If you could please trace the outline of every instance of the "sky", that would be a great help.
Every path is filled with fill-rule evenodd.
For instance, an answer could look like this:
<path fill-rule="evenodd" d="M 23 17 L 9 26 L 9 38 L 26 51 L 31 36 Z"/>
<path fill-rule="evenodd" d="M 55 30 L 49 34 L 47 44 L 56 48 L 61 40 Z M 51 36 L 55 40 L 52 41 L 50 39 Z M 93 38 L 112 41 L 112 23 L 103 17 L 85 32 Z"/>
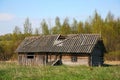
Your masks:
<path fill-rule="evenodd" d="M 120 0 L 0 0 L 0 35 L 11 33 L 13 32 L 15 26 L 21 27 L 20 28 L 22 31 L 23 29 L 23 25 L 27 16 L 30 20 L 30 21 L 32 24 L 33 29 L 37 28 L 35 27 L 40 27 L 40 23 L 44 18 L 47 22 L 47 23 L 53 26 L 54 24 L 55 17 L 58 16 L 60 18 L 61 22 L 67 17 L 72 21 L 73 19 L 74 18 L 78 20 L 79 21 L 83 21 L 87 20 L 89 16 L 93 15 L 95 10 L 100 14 L 102 18 L 105 18 L 109 11 L 116 17 L 120 17 Z M 51 28 L 51 26 L 48 27 Z"/>

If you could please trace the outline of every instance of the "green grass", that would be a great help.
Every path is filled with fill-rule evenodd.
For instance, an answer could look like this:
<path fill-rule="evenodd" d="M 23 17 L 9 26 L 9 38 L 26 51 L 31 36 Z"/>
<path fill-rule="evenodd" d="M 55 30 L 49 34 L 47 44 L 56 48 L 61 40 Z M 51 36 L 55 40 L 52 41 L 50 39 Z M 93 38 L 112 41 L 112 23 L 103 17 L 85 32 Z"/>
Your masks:
<path fill-rule="evenodd" d="M 64 66 L 66 65 L 58 66 L 22 66 L 18 65 L 15 63 L 10 63 L 0 62 L 0 80 L 120 80 L 120 66 L 101 67 L 95 67 L 79 66 Z"/>

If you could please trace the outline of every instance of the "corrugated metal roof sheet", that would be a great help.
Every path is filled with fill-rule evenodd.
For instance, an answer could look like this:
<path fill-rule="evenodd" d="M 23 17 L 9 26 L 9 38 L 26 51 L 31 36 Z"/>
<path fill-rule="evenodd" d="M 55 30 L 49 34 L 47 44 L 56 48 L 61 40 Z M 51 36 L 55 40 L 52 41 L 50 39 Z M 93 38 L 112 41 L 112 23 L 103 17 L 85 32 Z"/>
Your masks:
<path fill-rule="evenodd" d="M 61 40 L 63 41 L 59 41 L 59 36 L 61 35 L 51 35 L 45 36 L 31 37 L 25 38 L 21 44 L 19 46 L 16 51 L 17 52 L 56 52 L 65 53 L 63 52 L 70 53 L 91 53 L 91 52 L 93 49 L 98 40 L 100 40 L 100 35 L 98 34 L 75 34 L 73 35 L 69 35 L 64 39 Z"/>

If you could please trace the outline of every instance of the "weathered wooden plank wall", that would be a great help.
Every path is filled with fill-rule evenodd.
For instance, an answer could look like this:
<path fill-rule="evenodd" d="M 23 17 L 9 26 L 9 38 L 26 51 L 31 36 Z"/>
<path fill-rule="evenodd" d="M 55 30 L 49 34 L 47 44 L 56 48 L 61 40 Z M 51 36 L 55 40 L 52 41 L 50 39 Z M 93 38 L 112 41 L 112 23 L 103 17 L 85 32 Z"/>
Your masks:
<path fill-rule="evenodd" d="M 85 65 L 89 66 L 89 56 L 88 55 L 84 56 L 79 56 L 81 55 L 77 56 L 77 62 L 72 62 L 71 59 L 71 55 L 63 55 L 62 58 L 62 63 L 66 65 Z"/>
<path fill-rule="evenodd" d="M 45 61 L 44 63 L 45 59 L 44 60 L 45 55 L 42 55 L 35 53 L 34 56 L 34 58 L 32 59 L 27 58 L 27 54 L 18 54 L 18 61 L 20 65 L 44 65 Z"/>
<path fill-rule="evenodd" d="M 92 65 L 93 66 L 97 66 L 101 65 L 99 66 L 103 65 L 104 61 L 104 52 L 102 52 L 101 47 L 100 49 L 97 45 L 94 49 L 92 55 L 91 53 L 92 57 L 91 55 L 92 60 L 91 58 L 92 62 L 91 61 Z"/>

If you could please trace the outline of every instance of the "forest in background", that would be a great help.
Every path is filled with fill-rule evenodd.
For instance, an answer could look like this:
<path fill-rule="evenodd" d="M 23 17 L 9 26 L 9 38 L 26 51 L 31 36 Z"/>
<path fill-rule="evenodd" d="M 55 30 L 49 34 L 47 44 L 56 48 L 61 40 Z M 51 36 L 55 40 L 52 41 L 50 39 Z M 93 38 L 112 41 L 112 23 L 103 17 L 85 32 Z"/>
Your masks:
<path fill-rule="evenodd" d="M 95 11 L 93 15 L 88 17 L 88 18 L 85 22 L 81 21 L 78 21 L 74 18 L 72 22 L 70 24 L 69 20 L 70 19 L 66 17 L 63 21 L 63 23 L 62 24 L 59 17 L 56 17 L 55 20 L 55 25 L 51 27 L 48 26 L 52 26 L 51 25 L 47 23 L 47 22 L 44 18 L 40 23 L 40 27 L 35 29 L 35 31 L 33 31 L 34 26 L 32 26 L 32 24 L 29 19 L 30 18 L 26 18 L 24 23 L 23 25 L 24 29 L 22 32 L 19 26 L 15 26 L 13 33 L 8 34 L 0 35 L 0 60 L 4 61 L 9 60 L 16 60 L 17 58 L 17 53 L 15 53 L 15 51 L 18 46 L 25 37 L 32 36 L 46 35 L 59 34 L 65 35 L 70 34 L 101 34 L 101 36 L 104 42 L 107 52 L 105 55 L 105 59 L 108 60 L 120 60 L 120 17 L 116 18 L 115 17 L 111 12 L 108 12 L 105 19 L 102 18 L 100 14 L 96 11 Z M 42 33 L 41 31 L 42 28 Z"/>

